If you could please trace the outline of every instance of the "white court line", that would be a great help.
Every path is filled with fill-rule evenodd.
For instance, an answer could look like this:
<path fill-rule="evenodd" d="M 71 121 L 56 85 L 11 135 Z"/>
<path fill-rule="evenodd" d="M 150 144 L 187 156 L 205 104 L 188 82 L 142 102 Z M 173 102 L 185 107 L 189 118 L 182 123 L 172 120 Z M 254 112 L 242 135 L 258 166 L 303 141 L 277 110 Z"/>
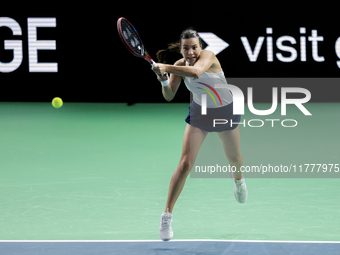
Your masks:
<path fill-rule="evenodd" d="M 45 243 L 71 243 L 73 242 L 78 243 L 76 242 L 85 243 L 108 243 L 131 242 L 164 242 L 161 240 L 0 240 L 0 243 L 34 243 L 38 242 Z M 180 242 L 250 242 L 257 243 L 255 242 L 272 243 L 335 243 L 339 243 L 340 245 L 340 241 L 287 241 L 265 240 L 230 240 L 210 239 L 180 239 L 176 240 L 172 240 L 169 242 L 165 242 L 163 243 Z"/>

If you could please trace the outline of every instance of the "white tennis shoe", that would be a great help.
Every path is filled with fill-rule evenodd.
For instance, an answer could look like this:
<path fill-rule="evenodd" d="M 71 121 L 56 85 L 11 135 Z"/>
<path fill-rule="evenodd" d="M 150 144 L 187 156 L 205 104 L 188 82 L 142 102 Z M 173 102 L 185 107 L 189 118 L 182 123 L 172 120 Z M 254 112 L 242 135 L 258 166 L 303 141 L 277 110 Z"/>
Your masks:
<path fill-rule="evenodd" d="M 244 177 L 241 178 L 243 179 L 237 180 L 236 181 L 232 172 L 230 172 L 230 175 L 233 180 L 235 184 L 234 191 L 234 195 L 236 199 L 239 203 L 244 203 L 247 199 L 248 192 Z"/>
<path fill-rule="evenodd" d="M 169 209 L 167 207 L 167 212 L 163 212 L 161 216 L 161 220 L 159 230 L 159 235 L 163 242 L 164 241 L 168 241 L 172 239 L 173 237 L 173 232 L 171 226 L 172 219 L 172 215 L 173 214 L 169 213 Z"/>

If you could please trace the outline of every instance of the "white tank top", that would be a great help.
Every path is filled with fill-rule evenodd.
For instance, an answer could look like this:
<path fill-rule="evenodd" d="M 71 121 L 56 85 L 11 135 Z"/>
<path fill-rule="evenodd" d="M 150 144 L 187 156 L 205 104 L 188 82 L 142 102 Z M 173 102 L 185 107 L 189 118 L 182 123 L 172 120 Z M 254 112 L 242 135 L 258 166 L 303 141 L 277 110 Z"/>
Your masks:
<path fill-rule="evenodd" d="M 209 73 L 205 72 L 201 74 L 198 78 L 192 77 L 184 77 L 184 82 L 189 91 L 193 93 L 193 101 L 199 105 L 202 105 L 201 101 L 202 97 L 202 94 L 206 94 L 207 104 L 207 108 L 216 108 L 228 105 L 232 103 L 233 99 L 232 95 L 229 89 L 225 88 L 216 88 L 216 84 L 227 84 L 226 78 L 225 78 L 223 70 L 219 73 Z M 190 65 L 186 60 L 186 66 Z"/>

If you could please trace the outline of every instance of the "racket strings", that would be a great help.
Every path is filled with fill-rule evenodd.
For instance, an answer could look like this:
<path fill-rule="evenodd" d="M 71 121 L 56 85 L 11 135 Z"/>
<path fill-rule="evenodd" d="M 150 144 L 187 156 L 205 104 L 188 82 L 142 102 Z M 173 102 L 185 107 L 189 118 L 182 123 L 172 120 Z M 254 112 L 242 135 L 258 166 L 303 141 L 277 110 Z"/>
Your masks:
<path fill-rule="evenodd" d="M 122 21 L 121 26 L 122 32 L 124 37 L 126 41 L 129 45 L 137 54 L 142 55 L 142 44 L 137 33 L 134 30 L 128 22 Z"/>

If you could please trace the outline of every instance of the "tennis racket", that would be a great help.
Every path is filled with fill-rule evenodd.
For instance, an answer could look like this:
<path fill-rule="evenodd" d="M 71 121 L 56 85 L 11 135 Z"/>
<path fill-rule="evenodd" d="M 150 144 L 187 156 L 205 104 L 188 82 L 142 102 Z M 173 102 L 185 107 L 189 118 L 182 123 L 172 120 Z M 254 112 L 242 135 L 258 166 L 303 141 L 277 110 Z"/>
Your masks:
<path fill-rule="evenodd" d="M 122 17 L 118 19 L 117 23 L 117 27 L 119 35 L 123 43 L 132 54 L 137 57 L 144 58 L 151 66 L 155 66 L 156 64 L 150 56 L 146 50 L 142 41 L 137 31 L 134 27 L 128 20 L 123 17 Z"/>

